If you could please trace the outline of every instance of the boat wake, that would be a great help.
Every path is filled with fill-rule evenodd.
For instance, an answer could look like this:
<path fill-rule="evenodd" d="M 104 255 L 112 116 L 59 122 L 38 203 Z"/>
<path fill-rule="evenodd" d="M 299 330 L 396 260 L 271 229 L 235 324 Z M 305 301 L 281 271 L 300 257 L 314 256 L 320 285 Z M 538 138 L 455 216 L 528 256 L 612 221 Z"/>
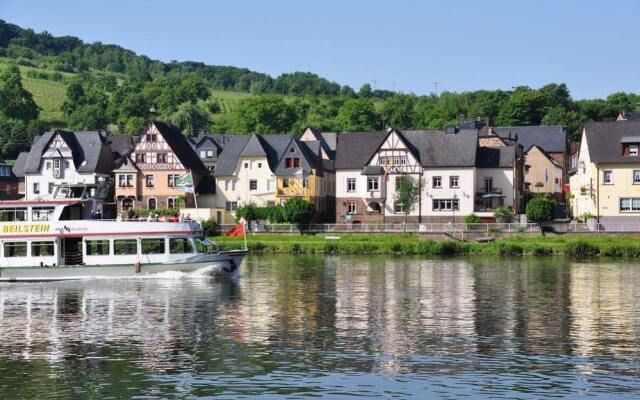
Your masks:
<path fill-rule="evenodd" d="M 208 279 L 214 277 L 219 277 L 224 276 L 225 273 L 221 265 L 210 265 L 194 271 L 185 272 L 183 271 L 172 271 L 172 270 L 155 273 L 135 275 L 136 276 L 108 277 L 100 277 L 96 279 L 105 279 L 109 280 L 120 279 L 148 279 L 169 280 L 192 279 Z"/>

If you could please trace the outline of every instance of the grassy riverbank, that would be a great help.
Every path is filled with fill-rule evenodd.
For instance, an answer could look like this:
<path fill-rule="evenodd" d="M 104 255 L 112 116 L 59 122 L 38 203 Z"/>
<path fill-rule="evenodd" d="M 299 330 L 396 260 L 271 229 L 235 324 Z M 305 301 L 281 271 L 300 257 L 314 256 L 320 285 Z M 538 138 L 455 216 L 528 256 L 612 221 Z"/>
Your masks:
<path fill-rule="evenodd" d="M 517 236 L 502 239 L 488 243 L 443 241 L 439 242 L 408 234 L 385 234 L 353 235 L 343 234 L 336 240 L 327 240 L 324 235 L 301 235 L 295 236 L 287 235 L 260 234 L 249 236 L 247 240 L 249 250 L 254 253 L 361 254 L 447 255 L 524 255 L 543 256 L 562 255 L 578 257 L 617 257 L 640 258 L 640 238 L 629 237 L 593 236 L 588 237 L 570 236 L 549 236 L 545 237 Z M 214 239 L 222 249 L 230 249 L 244 247 L 243 238 L 215 237 Z"/>

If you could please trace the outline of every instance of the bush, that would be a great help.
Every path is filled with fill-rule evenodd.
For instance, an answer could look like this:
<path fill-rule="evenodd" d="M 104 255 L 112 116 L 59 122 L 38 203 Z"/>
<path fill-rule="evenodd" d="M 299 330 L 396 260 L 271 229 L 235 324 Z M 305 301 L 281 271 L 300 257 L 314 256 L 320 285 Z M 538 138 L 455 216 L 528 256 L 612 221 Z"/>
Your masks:
<path fill-rule="evenodd" d="M 512 219 L 512 211 L 511 207 L 505 206 L 500 206 L 502 207 L 498 207 L 494 213 L 494 218 L 495 218 L 497 222 L 509 223 Z"/>
<path fill-rule="evenodd" d="M 293 223 L 298 225 L 311 223 L 315 213 L 315 206 L 309 202 L 303 199 L 296 197 L 290 199 L 285 203 L 284 207 L 284 211 L 286 222 Z"/>
<path fill-rule="evenodd" d="M 523 253 L 523 249 L 520 245 L 508 243 L 501 243 L 499 246 L 499 254 L 505 256 L 520 255 Z"/>
<path fill-rule="evenodd" d="M 554 200 L 549 197 L 545 196 L 541 196 L 539 197 L 534 197 L 527 203 L 525 212 L 529 220 L 538 222 L 547 221 L 553 219 L 555 207 L 556 205 Z"/>
<path fill-rule="evenodd" d="M 576 257 L 593 257 L 598 255 L 599 251 L 598 247 L 582 241 L 577 241 L 579 242 L 571 243 L 567 244 L 565 248 L 565 254 L 569 256 Z"/>
<path fill-rule="evenodd" d="M 203 221 L 202 220 L 201 226 L 205 235 L 209 236 L 213 235 L 217 233 L 218 223 L 213 219 L 208 219 Z"/>
<path fill-rule="evenodd" d="M 467 225 L 468 224 L 482 223 L 482 219 L 474 214 L 471 214 L 464 217 L 464 221 Z"/>
<path fill-rule="evenodd" d="M 554 253 L 552 249 L 548 247 L 541 246 L 535 245 L 532 251 L 532 255 L 537 256 L 550 256 Z"/>
<path fill-rule="evenodd" d="M 178 209 L 169 208 L 165 209 L 160 209 L 152 210 L 146 209 L 139 208 L 135 209 L 130 209 L 128 213 L 129 218 L 145 218 L 151 215 L 157 215 L 161 217 L 177 217 L 180 213 Z"/>
<path fill-rule="evenodd" d="M 458 251 L 458 246 L 457 242 L 449 241 L 444 241 L 439 243 L 437 251 L 437 254 L 442 255 L 455 255 Z"/>

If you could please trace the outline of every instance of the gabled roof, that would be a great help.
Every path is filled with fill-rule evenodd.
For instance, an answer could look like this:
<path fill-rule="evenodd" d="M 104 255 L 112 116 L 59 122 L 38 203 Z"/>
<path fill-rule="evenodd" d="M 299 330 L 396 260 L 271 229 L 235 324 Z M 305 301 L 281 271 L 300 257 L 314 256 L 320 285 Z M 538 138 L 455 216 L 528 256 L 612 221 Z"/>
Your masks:
<path fill-rule="evenodd" d="M 585 124 L 584 131 L 586 135 L 589 154 L 591 162 L 600 163 L 636 163 L 640 162 L 640 158 L 636 156 L 622 156 L 622 139 L 625 138 L 628 140 L 633 137 L 637 138 L 637 142 L 640 143 L 640 120 L 636 121 L 627 121 L 599 122 L 592 122 Z"/>
<path fill-rule="evenodd" d="M 258 135 L 252 134 L 249 139 L 247 143 L 240 154 L 241 157 L 266 157 L 267 153 L 264 148 Z"/>
<path fill-rule="evenodd" d="M 30 153 L 26 152 L 21 152 L 18 156 L 12 169 L 13 172 L 15 176 L 19 177 L 23 177 L 25 176 L 25 172 L 24 172 L 27 159 Z"/>
<path fill-rule="evenodd" d="M 516 160 L 517 150 L 517 146 L 507 146 L 503 147 L 477 147 L 476 166 L 479 168 L 509 168 L 513 167 Z"/>
<path fill-rule="evenodd" d="M 504 138 L 513 137 L 517 137 L 517 142 L 522 145 L 525 152 L 533 145 L 537 145 L 541 148 L 550 153 L 564 153 L 566 150 L 566 128 L 562 126 L 508 126 L 504 127 L 495 127 L 491 128 L 495 133 Z"/>
<path fill-rule="evenodd" d="M 106 143 L 105 138 L 100 131 L 87 131 L 73 132 L 58 130 L 47 132 L 40 136 L 35 140 L 27 157 L 25 162 L 24 173 L 36 173 L 40 171 L 42 156 L 55 135 L 59 134 L 70 148 L 75 168 L 79 172 L 89 172 L 109 174 L 113 169 L 114 164 L 113 157 L 110 148 Z"/>
<path fill-rule="evenodd" d="M 386 138 L 389 133 L 382 131 L 376 132 L 340 133 L 337 137 L 337 149 L 335 159 L 335 169 L 362 169 L 367 163 Z"/>
<path fill-rule="evenodd" d="M 106 135 L 107 143 L 110 147 L 113 154 L 114 160 L 116 167 L 120 166 L 124 160 L 124 158 L 131 150 L 135 141 L 135 137 L 130 136 L 126 135 Z"/>
<path fill-rule="evenodd" d="M 229 135 L 228 140 L 219 156 L 214 173 L 214 176 L 228 176 L 233 175 L 237 167 L 240 154 L 251 137 L 247 135 Z"/>
<path fill-rule="evenodd" d="M 478 140 L 478 134 L 477 130 L 460 130 L 459 132 L 451 134 L 444 131 L 419 131 L 415 130 L 402 132 L 402 134 L 418 153 L 419 161 L 423 167 L 472 167 L 475 165 Z"/>
<path fill-rule="evenodd" d="M 149 124 L 153 124 L 186 169 L 198 172 L 207 172 L 207 169 L 193 149 L 189 142 L 177 127 L 165 123 L 160 121 L 153 121 Z"/>
<path fill-rule="evenodd" d="M 139 169 L 131 158 L 130 155 L 126 155 L 123 159 L 119 167 L 114 170 L 114 172 L 122 173 L 125 172 L 130 172 L 134 173 L 139 171 Z"/>

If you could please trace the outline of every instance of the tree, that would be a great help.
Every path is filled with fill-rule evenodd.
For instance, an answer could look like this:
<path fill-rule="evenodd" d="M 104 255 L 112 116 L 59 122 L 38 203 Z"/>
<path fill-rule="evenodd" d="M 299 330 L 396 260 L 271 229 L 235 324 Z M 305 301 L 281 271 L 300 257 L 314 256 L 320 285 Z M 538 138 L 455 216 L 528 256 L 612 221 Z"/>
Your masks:
<path fill-rule="evenodd" d="M 363 98 L 369 98 L 373 97 L 373 91 L 370 84 L 367 83 L 362 85 L 358 93 L 358 97 Z"/>
<path fill-rule="evenodd" d="M 237 133 L 286 133 L 291 131 L 292 127 L 296 120 L 296 116 L 293 107 L 285 102 L 284 98 L 274 95 L 258 95 L 242 101 L 238 107 L 232 112 L 230 124 L 233 131 Z"/>
<path fill-rule="evenodd" d="M 182 131 L 184 135 L 192 136 L 196 136 L 204 130 L 209 129 L 210 123 L 206 111 L 197 105 L 190 102 L 186 102 L 178 106 L 178 108 L 176 112 L 169 117 L 170 121 Z"/>
<path fill-rule="evenodd" d="M 401 205 L 404 216 L 404 224 L 406 230 L 407 217 L 410 212 L 414 209 L 415 205 L 419 202 L 422 183 L 420 179 L 415 179 L 410 176 L 404 176 L 397 178 L 399 179 L 398 186 L 398 190 L 396 191 L 394 200 L 396 205 Z"/>
<path fill-rule="evenodd" d="M 583 121 L 576 111 L 570 111 L 560 106 L 556 106 L 548 109 L 541 122 L 544 125 L 561 125 L 566 126 L 568 131 L 570 140 L 575 141 L 579 139 L 580 131 Z"/>
<path fill-rule="evenodd" d="M 384 118 L 387 124 L 395 128 L 404 129 L 412 127 L 415 115 L 415 96 L 401 95 L 395 95 L 387 99 L 384 102 L 381 109 L 381 114 Z"/>
<path fill-rule="evenodd" d="M 297 197 L 293 197 L 286 202 L 284 206 L 284 212 L 287 222 L 297 224 L 297 225 L 308 224 L 312 222 L 315 212 L 315 208 L 313 204 L 303 199 Z"/>
<path fill-rule="evenodd" d="M 549 196 L 537 196 L 528 201 L 525 211 L 528 219 L 532 221 L 540 222 L 547 221 L 553 219 L 554 214 L 555 210 L 555 201 Z"/>
<path fill-rule="evenodd" d="M 350 99 L 345 101 L 338 111 L 336 118 L 336 125 L 339 130 L 346 131 L 371 131 L 376 129 L 380 129 L 379 117 L 375 110 L 373 102 L 369 99 Z"/>
<path fill-rule="evenodd" d="M 37 119 L 40 110 L 36 104 L 31 93 L 24 88 L 20 72 L 17 66 L 12 65 L 0 74 L 0 114 L 7 118 L 17 119 L 19 120 L 28 121 Z"/>
<path fill-rule="evenodd" d="M 525 86 L 521 86 L 515 90 L 507 102 L 505 102 L 496 119 L 496 124 L 506 126 L 529 125 L 538 125 L 542 117 L 544 103 L 542 95 L 538 92 L 531 89 Z"/>
<path fill-rule="evenodd" d="M 76 80 L 68 86 L 64 102 L 61 108 L 66 118 L 69 128 L 78 130 L 89 129 L 106 129 L 109 119 L 107 115 L 108 99 L 105 92 L 94 86 L 85 87 L 80 80 Z"/>

